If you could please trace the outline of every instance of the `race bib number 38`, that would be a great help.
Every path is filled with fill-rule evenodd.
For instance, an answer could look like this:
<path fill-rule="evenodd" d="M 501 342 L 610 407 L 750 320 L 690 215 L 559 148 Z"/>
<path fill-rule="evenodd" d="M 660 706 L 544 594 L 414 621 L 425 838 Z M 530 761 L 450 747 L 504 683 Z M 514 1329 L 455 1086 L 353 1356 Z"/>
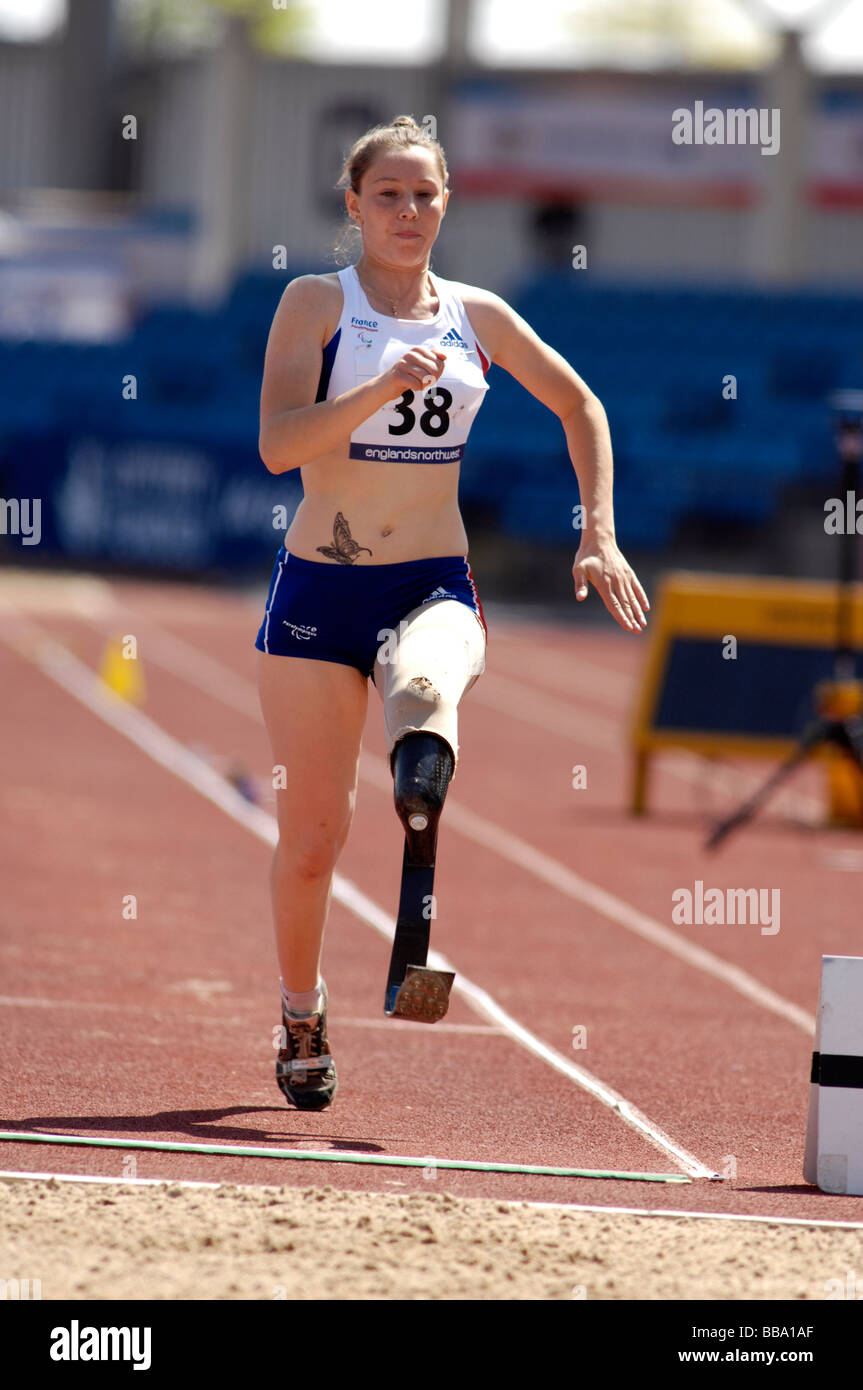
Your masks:
<path fill-rule="evenodd" d="M 408 390 L 376 412 L 352 433 L 350 446 L 350 458 L 395 462 L 440 464 L 459 462 L 463 455 L 468 431 L 486 390 L 486 385 L 479 373 L 479 385 L 475 387 L 459 378 L 442 378 L 424 391 Z"/>

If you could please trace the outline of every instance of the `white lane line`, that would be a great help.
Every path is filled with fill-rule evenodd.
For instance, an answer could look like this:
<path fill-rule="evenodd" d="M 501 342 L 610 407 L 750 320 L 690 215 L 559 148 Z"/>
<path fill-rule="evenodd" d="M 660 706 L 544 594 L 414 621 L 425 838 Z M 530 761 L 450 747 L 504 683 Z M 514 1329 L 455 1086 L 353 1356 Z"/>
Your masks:
<path fill-rule="evenodd" d="M 41 1008 L 59 1011 L 66 1009 L 90 1012 L 101 1011 L 142 1014 L 151 1019 L 212 1023 L 218 1026 L 248 1027 L 248 1021 L 235 1016 L 227 1017 L 214 1013 L 210 1015 L 191 1015 L 186 1009 L 180 1014 L 167 1010 L 160 1002 L 147 1007 L 99 1001 L 91 1002 L 33 997 L 0 996 L 0 1008 Z M 405 1020 L 350 1017 L 338 1016 L 337 1028 L 348 1027 L 379 1028 L 390 1031 L 407 1029 L 415 1034 L 416 1026 Z M 468 1024 L 441 1020 L 435 1027 L 436 1033 L 448 1032 L 490 1036 L 505 1036 L 505 1029 L 487 1024 Z M 232 1007 L 236 1008 L 237 1001 L 231 1001 Z"/>
<path fill-rule="evenodd" d="M 533 846 L 448 796 L 445 810 L 446 822 L 465 836 L 607 919 L 614 922 L 697 969 L 714 977 L 759 1006 L 776 1014 L 808 1034 L 814 1034 L 815 1018 L 800 1007 L 782 997 L 743 970 L 682 937 Z M 364 752 L 361 756 L 361 773 L 382 790 L 391 793 L 391 780 L 384 761 Z"/>
<path fill-rule="evenodd" d="M 486 669 L 481 679 L 471 690 L 472 701 L 542 729 L 562 734 L 571 740 L 576 750 L 587 744 L 618 752 L 622 744 L 621 731 L 618 725 L 607 719 L 586 711 L 579 703 L 565 701 L 513 678 Z"/>
<path fill-rule="evenodd" d="M 427 962 L 435 969 L 454 972 L 456 976 L 454 987 L 480 1014 L 504 1029 L 526 1049 L 587 1091 L 665 1153 L 675 1158 L 690 1176 L 714 1178 L 718 1175 L 677 1144 L 653 1122 L 617 1092 L 555 1049 L 549 1046 L 513 1018 L 485 991 L 473 983 L 441 952 L 431 949 Z M 392 940 L 395 925 L 391 917 L 353 883 L 335 873 L 334 893 L 342 903 L 388 940 Z M 381 776 L 387 775 L 381 759 L 382 770 Z"/>
<path fill-rule="evenodd" d="M 593 662 L 579 655 L 546 650 L 531 644 L 531 674 L 547 682 L 552 692 L 560 690 L 562 672 L 567 694 L 576 693 L 603 706 L 628 709 L 637 689 L 637 675 Z M 168 631 L 153 626 L 148 648 L 154 636 L 160 647 L 159 664 L 198 685 L 200 672 L 208 668 L 217 684 L 218 697 L 232 707 L 258 718 L 259 706 L 255 688 L 202 649 Z M 554 636 L 555 619 L 543 617 L 546 611 L 542 603 L 536 606 L 537 617 L 526 617 L 524 607 L 489 601 L 490 615 L 504 622 L 497 638 L 501 654 L 517 661 L 516 674 L 522 673 L 525 640 L 533 637 L 538 620 L 551 641 Z M 82 580 L 87 590 L 73 606 L 76 615 L 99 627 L 98 618 L 122 607 L 109 583 L 88 576 Z M 716 760 L 685 752 L 668 752 L 663 753 L 663 768 L 688 781 L 700 782 L 706 766 L 712 766 Z M 778 790 L 772 804 L 823 818 L 823 805 L 819 800 L 794 791 Z M 212 624 L 221 621 L 210 605 L 187 603 L 182 610 L 172 603 L 165 617 Z M 591 716 L 591 738 L 599 746 L 620 750 L 619 728 L 608 720 Z M 68 586 L 81 578 L 73 572 L 56 576 L 56 583 L 47 586 L 45 607 L 64 611 Z M 266 585 L 254 584 L 239 590 L 252 615 L 258 614 L 266 596 Z M 556 719 L 564 710 L 570 717 L 564 732 L 577 736 L 584 728 L 581 709 L 573 716 L 572 706 L 559 702 L 556 710 L 547 709 Z M 756 790 L 762 779 L 734 770 L 737 791 Z M 31 578 L 29 570 L 8 570 L 13 581 Z M 13 586 L 9 607 L 18 610 L 17 592 Z M 479 698 L 481 685 L 474 686 L 474 699 Z M 572 717 L 579 717 L 578 728 L 572 729 Z M 498 676 L 494 665 L 485 675 Z M 534 719 L 528 721 L 544 727 L 546 722 Z M 496 703 L 503 713 L 515 713 Z"/>
<path fill-rule="evenodd" d="M 448 797 L 447 802 L 447 823 L 487 849 L 519 864 L 522 868 L 561 892 L 679 958 L 694 967 L 719 979 L 751 1001 L 783 1018 L 808 1034 L 814 1034 L 815 1017 L 782 997 L 746 972 L 674 932 L 507 831 Z M 181 639 L 173 638 L 177 661 L 175 669 L 210 695 L 219 691 L 221 683 L 215 677 L 209 686 L 196 677 L 193 659 L 195 648 Z M 389 795 L 391 788 L 390 775 L 384 761 L 363 751 L 360 762 L 360 775 Z M 555 714 L 544 702 L 535 705 L 536 722 L 548 727 Z M 553 704 L 565 712 L 570 725 L 575 717 L 560 701 Z M 237 689 L 229 702 L 236 709 L 239 705 Z"/>
<path fill-rule="evenodd" d="M 9 567 L 0 574 L 0 611 L 13 613 L 30 612 L 93 619 L 118 611 L 110 583 L 91 575 L 82 575 L 70 572 L 50 573 L 31 571 L 21 567 Z"/>
<path fill-rule="evenodd" d="M 152 1019 L 178 1019 L 222 1025 L 241 1024 L 237 1017 L 227 1017 L 213 1013 L 206 1015 L 194 1015 L 185 1010 L 180 1014 L 168 1008 L 160 1000 L 145 1006 L 129 1003 L 120 1004 L 102 1000 L 94 1001 L 78 1001 L 67 998 L 50 999 L 43 997 L 13 996 L 0 996 L 0 1008 L 37 1008 L 41 1009 L 83 1011 L 90 1013 L 103 1012 L 113 1012 L 125 1014 L 140 1014 Z M 236 1009 L 236 1001 L 231 1000 L 231 1007 Z"/>
<path fill-rule="evenodd" d="M 590 711 L 575 700 L 569 701 L 527 685 L 523 681 L 487 669 L 482 678 L 471 690 L 471 700 L 548 732 L 552 731 L 567 737 L 573 746 L 573 757 L 585 743 L 618 755 L 627 753 L 626 737 L 619 724 Z M 702 785 L 711 760 L 683 751 L 657 750 L 661 768 L 689 784 Z M 782 807 L 787 814 L 801 816 L 821 824 L 825 810 L 821 802 L 805 793 L 784 790 L 772 798 L 774 807 Z M 726 776 L 725 781 L 734 783 L 729 789 L 736 799 L 758 788 L 765 777 L 747 772 L 735 765 L 732 777 Z M 610 682 L 616 673 L 609 672 Z M 723 764 L 726 774 L 730 768 Z"/>
<path fill-rule="evenodd" d="M 460 804 L 447 805 L 448 823 L 457 826 L 465 836 L 499 854 L 510 863 L 515 863 L 559 891 L 652 944 L 722 982 L 757 1005 L 779 1016 L 810 1035 L 815 1033 L 815 1017 L 787 1000 L 743 970 L 682 937 L 639 910 L 582 877 L 554 859 Z"/>
<path fill-rule="evenodd" d="M 571 649 L 553 651 L 538 645 L 533 639 L 533 631 L 529 628 L 515 633 L 503 631 L 495 641 L 491 670 L 496 673 L 498 668 L 494 661 L 500 661 L 502 673 L 527 678 L 547 687 L 550 693 L 565 692 L 570 698 L 578 697 L 594 701 L 603 708 L 613 707 L 623 712 L 629 709 L 637 691 L 637 674 L 631 671 L 624 673 L 586 661 L 576 649 L 577 638 Z"/>
<path fill-rule="evenodd" d="M 171 674 L 199 688 L 229 707 L 257 721 L 262 721 L 261 708 L 256 688 L 253 684 L 210 655 L 204 648 L 197 647 L 168 631 L 148 624 L 148 630 L 139 643 L 139 655 L 145 667 L 148 660 L 152 660 Z"/>
<path fill-rule="evenodd" d="M 774 1013 L 809 1034 L 814 1034 L 815 1016 L 783 998 L 743 970 L 686 939 L 517 837 L 447 796 L 446 822 L 490 851 L 516 863 L 552 887 L 704 972 L 713 976 L 754 1003 Z M 255 688 L 209 656 L 212 684 L 206 685 L 195 670 L 195 647 L 184 640 L 158 630 L 157 641 L 173 652 L 173 670 L 212 698 L 219 698 L 222 671 L 233 678 L 233 695 L 225 702 L 238 709 L 242 706 L 257 719 L 258 703 L 250 697 Z M 360 760 L 360 777 L 390 796 L 392 784 L 386 761 L 363 750 Z M 238 679 L 247 687 L 244 699 L 235 685 Z M 549 728 L 545 717 L 530 721 Z M 554 713 L 544 706 L 544 714 L 549 721 Z M 570 724 L 575 716 L 565 707 Z M 554 702 L 562 710 L 563 702 Z"/>
<path fill-rule="evenodd" d="M 539 691 L 510 676 L 488 669 L 472 691 L 473 700 L 544 731 L 558 732 L 578 745 L 584 742 L 618 755 L 622 748 L 620 725 L 554 694 Z M 262 716 L 255 686 L 199 647 L 146 619 L 149 631 L 141 648 L 142 660 L 152 659 L 172 674 L 193 684 L 229 707 L 258 721 Z M 621 703 L 607 696 L 618 687 L 619 673 L 578 659 L 566 669 L 566 685 L 578 693 L 602 702 L 604 706 Z M 682 751 L 667 750 L 661 753 L 661 769 L 690 784 L 703 787 L 708 771 L 715 784 L 717 772 L 715 761 Z M 780 789 L 771 801 L 788 814 L 821 824 L 824 806 L 817 799 L 793 790 Z M 755 790 L 764 778 L 723 763 L 723 792 L 737 798 Z M 589 672 L 603 683 L 602 694 L 582 677 Z M 543 674 L 558 676 L 552 683 L 560 689 L 559 674 L 552 661 Z M 88 615 L 93 626 L 105 631 L 96 614 Z"/>
<path fill-rule="evenodd" d="M 553 727 L 575 740 L 588 732 L 590 742 L 618 753 L 622 743 L 619 726 L 576 705 L 573 697 L 583 698 L 603 708 L 631 712 L 638 689 L 636 673 L 626 673 L 585 660 L 580 654 L 548 650 L 535 644 L 531 624 L 509 622 L 520 629 L 515 636 L 504 630 L 497 638 L 495 649 L 509 669 L 500 671 L 501 680 L 507 683 L 514 701 L 519 701 L 524 675 L 546 685 L 543 719 L 529 719 L 529 708 L 507 710 L 505 686 L 484 701 L 506 713 L 546 727 Z M 685 750 L 658 750 L 661 769 L 697 786 L 703 784 L 707 771 L 716 782 L 716 761 Z M 789 814 L 822 824 L 824 814 L 823 801 L 795 789 L 783 788 L 772 799 L 772 804 Z M 738 798 L 759 788 L 765 776 L 747 772 L 725 760 L 722 764 L 724 773 L 722 793 Z M 499 678 L 494 661 L 475 688 L 473 698 L 482 702 L 489 693 L 489 677 Z M 525 652 L 529 652 L 529 666 L 525 670 Z"/>
<path fill-rule="evenodd" d="M 25 624 L 31 635 L 30 644 L 6 633 L 6 638 L 27 658 L 34 661 L 42 671 L 121 735 L 129 739 L 161 766 L 186 783 L 273 848 L 278 840 L 277 820 L 250 803 L 203 761 L 145 716 L 113 693 L 83 662 L 33 624 Z M 620 1094 L 546 1044 L 504 1011 L 488 993 L 457 972 L 456 988 L 480 1014 L 507 1031 L 521 1045 L 594 1096 L 652 1144 L 671 1157 L 691 1176 L 713 1178 L 716 1172 L 682 1148 Z M 352 882 L 335 873 L 332 893 L 354 914 L 391 941 L 395 927 L 394 920 Z M 429 963 L 436 969 L 456 970 L 439 952 L 429 952 Z"/>
<path fill-rule="evenodd" d="M 773 1226 L 788 1226 L 806 1228 L 831 1228 L 843 1230 L 863 1230 L 863 1222 L 819 1219 L 780 1217 L 763 1214 L 743 1214 L 663 1209 L 524 1201 L 494 1198 L 469 1197 L 456 1199 L 468 1205 L 488 1201 L 518 1209 L 548 1210 L 576 1213 L 631 1216 L 657 1219 L 734 1221 Z M 85 1183 L 124 1187 L 179 1187 L 183 1189 L 216 1189 L 229 1187 L 238 1191 L 261 1192 L 272 1191 L 281 1192 L 283 1185 L 263 1184 L 244 1184 L 183 1180 L 164 1178 L 137 1178 L 82 1174 L 63 1174 L 48 1172 L 7 1170 L 0 1172 L 0 1180 L 9 1183 L 53 1180 L 59 1183 Z M 364 1196 L 374 1199 L 387 1195 L 377 1192 L 365 1192 Z"/>

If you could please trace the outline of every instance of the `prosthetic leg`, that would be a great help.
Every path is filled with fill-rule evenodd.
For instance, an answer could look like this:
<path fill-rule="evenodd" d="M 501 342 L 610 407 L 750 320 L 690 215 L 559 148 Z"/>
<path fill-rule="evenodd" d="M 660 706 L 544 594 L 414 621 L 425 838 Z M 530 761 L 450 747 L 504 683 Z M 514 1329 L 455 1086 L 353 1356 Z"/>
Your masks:
<path fill-rule="evenodd" d="M 377 655 L 372 676 L 382 700 L 387 747 L 394 784 L 395 808 L 405 832 L 400 902 L 384 1005 L 386 1014 L 430 1024 L 445 1016 L 455 974 L 430 969 L 426 966 L 434 907 L 433 890 L 438 825 L 449 782 L 455 774 L 458 758 L 458 702 L 485 669 L 485 631 L 474 610 L 453 598 L 441 598 L 416 606 L 399 624 L 399 637 L 394 644 L 387 638 Z"/>
<path fill-rule="evenodd" d="M 391 757 L 396 811 L 405 829 L 401 891 L 385 999 L 386 1014 L 420 1022 L 433 1023 L 446 1015 L 454 974 L 426 967 L 430 936 L 438 824 L 455 761 L 450 744 L 439 734 L 413 731 L 402 736 Z"/>

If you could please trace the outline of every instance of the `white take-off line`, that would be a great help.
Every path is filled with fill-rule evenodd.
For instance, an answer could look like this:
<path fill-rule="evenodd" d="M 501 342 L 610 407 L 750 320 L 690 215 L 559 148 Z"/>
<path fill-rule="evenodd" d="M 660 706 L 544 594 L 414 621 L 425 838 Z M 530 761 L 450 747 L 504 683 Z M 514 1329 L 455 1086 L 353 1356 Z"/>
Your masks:
<path fill-rule="evenodd" d="M 683 937 L 507 830 L 447 795 L 446 824 L 561 893 L 679 959 L 690 966 L 717 979 L 753 1003 L 773 1013 L 810 1035 L 814 1033 L 815 1017 L 777 993 L 740 968 Z M 221 699 L 218 671 L 222 665 L 206 653 L 206 682 L 195 669 L 196 647 L 175 635 L 157 630 L 154 634 L 150 659 L 192 684 L 212 698 Z M 257 717 L 257 695 L 250 681 L 243 697 L 243 678 L 224 666 L 226 696 L 224 702 L 234 709 Z M 360 761 L 360 778 L 389 795 L 393 784 L 385 760 L 363 751 Z"/>
<path fill-rule="evenodd" d="M 829 1228 L 863 1230 L 863 1222 L 773 1216 L 766 1214 L 750 1214 L 727 1212 L 713 1212 L 680 1210 L 661 1208 L 643 1208 L 543 1202 L 533 1201 L 521 1202 L 502 1199 L 501 1204 L 520 1208 L 525 1206 L 539 1210 L 546 1209 L 564 1212 L 629 1215 L 639 1217 L 728 1221 L 783 1226 Z"/>
<path fill-rule="evenodd" d="M 101 679 L 66 647 L 25 619 L 18 634 L 4 632 L 5 640 L 67 692 L 171 774 L 179 778 L 268 845 L 275 846 L 279 837 L 276 819 L 248 801 L 198 755 L 190 751 L 150 719 L 111 691 Z M 520 1045 L 593 1096 L 694 1178 L 717 1178 L 716 1171 L 685 1150 L 623 1096 L 549 1045 L 506 1012 L 489 993 L 468 979 L 441 952 L 431 951 L 428 959 L 433 968 L 456 972 L 456 990 L 480 1015 L 502 1029 Z M 396 926 L 391 916 L 347 878 L 335 872 L 333 882 L 333 895 L 361 920 L 391 941 Z"/>
<path fill-rule="evenodd" d="M 34 1171 L 0 1170 L 0 1181 L 11 1184 L 33 1181 L 92 1184 L 122 1187 L 178 1187 L 192 1189 L 199 1189 L 203 1188 L 216 1189 L 227 1186 L 239 1189 L 239 1185 L 208 1181 L 175 1180 L 160 1178 L 116 1177 L 104 1175 L 80 1174 L 68 1174 Z M 252 1190 L 264 1190 L 256 1187 Z"/>

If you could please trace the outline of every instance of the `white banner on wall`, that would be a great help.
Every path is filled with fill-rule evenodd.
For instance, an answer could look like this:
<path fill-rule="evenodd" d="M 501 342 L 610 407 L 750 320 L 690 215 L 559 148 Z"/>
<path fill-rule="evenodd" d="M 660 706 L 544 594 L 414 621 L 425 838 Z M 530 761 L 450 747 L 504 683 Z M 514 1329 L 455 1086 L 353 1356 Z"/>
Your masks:
<path fill-rule="evenodd" d="M 739 87 L 629 93 L 618 86 L 586 92 L 526 88 L 515 83 L 472 84 L 455 95 L 449 121 L 458 132 L 452 163 L 453 184 L 463 193 L 643 197 L 744 204 L 756 198 L 766 162 L 781 151 L 781 110 L 757 109 L 753 91 Z M 810 175 L 809 194 L 817 202 L 863 203 L 863 94 L 842 94 L 844 101 L 825 93 L 809 126 L 806 160 Z"/>

